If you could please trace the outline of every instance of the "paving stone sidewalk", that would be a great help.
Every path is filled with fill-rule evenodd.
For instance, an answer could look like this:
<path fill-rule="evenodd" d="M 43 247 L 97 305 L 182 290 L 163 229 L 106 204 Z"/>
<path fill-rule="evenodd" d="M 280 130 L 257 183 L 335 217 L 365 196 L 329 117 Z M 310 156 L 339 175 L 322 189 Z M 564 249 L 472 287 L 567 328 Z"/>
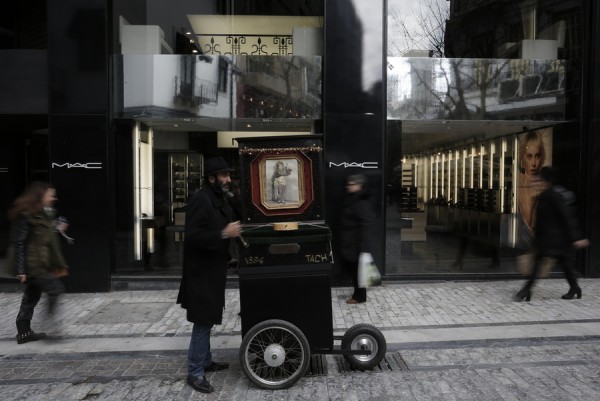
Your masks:
<path fill-rule="evenodd" d="M 186 383 L 186 346 L 191 329 L 184 312 L 175 302 L 176 291 L 140 291 L 93 294 L 65 294 L 62 300 L 61 325 L 65 343 L 79 339 L 90 348 L 73 352 L 44 351 L 45 348 L 60 349 L 61 341 L 35 343 L 35 353 L 19 347 L 14 340 L 14 322 L 20 298 L 18 293 L 0 293 L 0 345 L 12 352 L 0 353 L 0 398 L 7 401 L 28 400 L 297 400 L 376 400 L 380 401 L 405 400 L 600 400 L 600 332 L 582 336 L 575 333 L 553 337 L 553 327 L 600 326 L 600 279 L 582 279 L 583 299 L 568 301 L 560 299 L 567 286 L 563 279 L 540 280 L 530 303 L 514 303 L 510 296 L 520 288 L 521 281 L 403 283 L 390 283 L 369 290 L 367 304 L 348 305 L 344 302 L 352 290 L 348 288 L 332 288 L 333 331 L 341 332 L 358 323 L 371 323 L 393 338 L 401 338 L 403 333 L 442 332 L 453 329 L 490 333 L 477 340 L 444 341 L 441 335 L 423 343 L 388 343 L 388 352 L 383 362 L 373 371 L 353 371 L 340 355 L 321 355 L 324 371 L 314 370 L 289 389 L 275 391 L 257 388 L 245 376 L 238 361 L 238 350 L 233 347 L 215 348 L 215 359 L 232 361 L 230 370 L 208 374 L 216 393 L 207 395 L 194 392 Z M 240 338 L 239 290 L 228 289 L 223 325 L 215 327 L 214 339 Z M 139 350 L 131 347 L 125 351 L 101 352 L 94 349 L 101 341 L 121 343 L 131 340 L 160 343 L 179 338 L 180 348 L 169 350 Z M 33 324 L 44 326 L 44 300 L 38 308 Z M 534 338 L 525 336 L 534 324 L 542 328 Z M 516 327 L 515 335 L 502 339 L 496 336 Z"/>
<path fill-rule="evenodd" d="M 600 322 L 600 279 L 583 279 L 579 281 L 583 291 L 583 299 L 567 301 L 559 298 L 567 289 L 566 281 L 559 279 L 540 280 L 529 303 L 512 302 L 511 297 L 521 286 L 522 281 L 398 283 L 390 283 L 368 290 L 368 302 L 356 305 L 346 305 L 345 300 L 352 291 L 348 288 L 332 288 L 333 331 L 344 331 L 357 323 L 369 323 L 382 330 L 441 327 L 450 327 L 571 322 Z M 161 337 L 188 336 L 191 331 L 191 324 L 186 321 L 184 311 L 175 302 L 177 292 L 172 290 L 130 291 L 122 292 L 65 294 L 61 300 L 61 329 L 64 336 L 70 338 L 118 337 Z M 241 334 L 239 290 L 227 289 L 223 324 L 215 327 L 213 335 L 237 335 Z M 0 293 L 0 340 L 15 339 L 15 320 L 21 293 Z M 32 326 L 44 325 L 44 297 L 36 309 Z"/>
<path fill-rule="evenodd" d="M 592 400 L 600 398 L 600 344 L 596 341 L 520 344 L 488 344 L 478 347 L 464 344 L 456 348 L 397 351 L 386 355 L 386 362 L 395 358 L 404 362 L 402 366 L 389 364 L 370 371 L 352 371 L 340 356 L 326 355 L 325 371 L 310 373 L 289 389 L 267 390 L 256 387 L 244 376 L 232 350 L 217 352 L 217 358 L 232 361 L 232 367 L 226 371 L 210 373 L 207 377 L 217 391 L 209 395 L 194 392 L 186 383 L 185 353 L 141 353 L 133 352 L 116 354 L 30 355 L 1 358 L 0 377 L 0 393 L 5 401 L 30 400 L 157 400 L 301 400 L 376 400 L 380 401 L 411 400 L 472 400 L 476 401 L 537 400 Z"/>

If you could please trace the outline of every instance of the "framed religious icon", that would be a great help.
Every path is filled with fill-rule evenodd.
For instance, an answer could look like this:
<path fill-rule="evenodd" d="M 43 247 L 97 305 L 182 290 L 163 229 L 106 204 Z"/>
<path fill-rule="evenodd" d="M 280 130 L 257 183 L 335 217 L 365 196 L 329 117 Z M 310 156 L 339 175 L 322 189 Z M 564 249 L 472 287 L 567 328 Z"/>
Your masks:
<path fill-rule="evenodd" d="M 315 177 L 320 177 L 322 149 L 320 134 L 310 136 L 239 138 L 241 164 L 241 183 L 243 199 L 243 212 L 245 223 L 261 223 L 285 221 L 318 220 L 322 219 L 321 182 L 315 182 Z"/>
<path fill-rule="evenodd" d="M 280 209 L 295 209 L 301 206 L 306 200 L 306 194 L 304 178 L 303 158 L 295 154 L 277 155 L 267 156 L 261 159 L 259 166 L 260 173 L 260 195 L 261 205 L 269 210 Z"/>
<path fill-rule="evenodd" d="M 310 159 L 300 151 L 271 151 L 262 153 L 253 160 L 250 165 L 252 196 L 252 204 L 268 216 L 298 214 L 302 212 L 313 200 L 312 164 Z"/>

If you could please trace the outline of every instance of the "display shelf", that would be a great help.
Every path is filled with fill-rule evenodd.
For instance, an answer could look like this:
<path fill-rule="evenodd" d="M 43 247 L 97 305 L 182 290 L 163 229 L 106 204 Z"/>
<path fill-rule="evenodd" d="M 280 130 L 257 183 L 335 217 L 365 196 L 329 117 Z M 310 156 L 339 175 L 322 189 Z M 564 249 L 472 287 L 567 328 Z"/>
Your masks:
<path fill-rule="evenodd" d="M 202 176 L 203 156 L 197 153 L 185 152 L 174 152 L 169 155 L 169 166 L 170 172 L 169 181 L 170 221 L 177 225 L 182 224 L 182 219 L 176 215 L 176 211 L 181 211 L 185 206 L 195 191 L 201 188 Z"/>
<path fill-rule="evenodd" d="M 418 211 L 417 196 L 417 187 L 413 186 L 402 187 L 401 199 L 401 203 L 399 209 L 401 212 L 406 211 Z"/>
<path fill-rule="evenodd" d="M 514 210 L 513 195 L 513 190 L 512 192 L 513 184 L 513 159 L 511 156 L 505 155 L 504 160 L 504 186 L 503 190 L 504 200 L 503 199 L 504 206 L 504 210 L 501 211 L 504 213 L 510 213 Z"/>

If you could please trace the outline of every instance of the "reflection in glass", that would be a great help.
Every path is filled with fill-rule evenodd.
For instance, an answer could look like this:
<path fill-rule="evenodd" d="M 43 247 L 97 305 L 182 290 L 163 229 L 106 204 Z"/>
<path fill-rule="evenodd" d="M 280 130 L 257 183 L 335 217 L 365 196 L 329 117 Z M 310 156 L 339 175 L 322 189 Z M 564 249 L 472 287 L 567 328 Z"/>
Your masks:
<path fill-rule="evenodd" d="M 388 149 L 402 149 L 403 154 L 390 156 L 392 160 L 399 158 L 423 167 L 415 179 L 416 188 L 402 188 L 399 203 L 389 205 L 387 214 L 388 258 L 386 267 L 388 274 L 416 274 L 450 272 L 514 272 L 514 257 L 520 253 L 516 215 L 515 152 L 514 137 L 526 127 L 544 127 L 565 119 L 565 63 L 559 60 L 489 59 L 442 59 L 406 57 L 389 59 L 388 86 L 388 120 L 402 120 L 403 133 L 388 139 L 401 141 L 403 146 L 389 145 Z M 406 207 L 410 192 L 418 194 L 415 210 Z M 505 121 L 501 132 L 496 132 L 499 121 Z M 452 180 L 456 173 L 456 185 Z"/>
<path fill-rule="evenodd" d="M 122 98 L 115 99 L 115 116 L 127 118 L 193 118 L 198 117 L 221 118 L 305 118 L 318 119 L 321 115 L 321 56 L 238 56 L 174 55 L 128 55 L 117 56 L 114 66 L 116 77 L 123 77 L 116 83 L 123 89 L 115 91 L 117 95 L 121 93 Z"/>
<path fill-rule="evenodd" d="M 246 15 L 187 15 L 194 33 L 190 36 L 195 37 L 200 49 L 203 54 L 214 55 L 322 55 L 322 17 L 314 16 Z"/>
<path fill-rule="evenodd" d="M 565 70 L 565 62 L 560 60 L 530 60 L 516 59 L 512 60 L 409 58 L 388 58 L 388 119 L 415 120 L 484 120 L 488 119 L 564 120 Z"/>

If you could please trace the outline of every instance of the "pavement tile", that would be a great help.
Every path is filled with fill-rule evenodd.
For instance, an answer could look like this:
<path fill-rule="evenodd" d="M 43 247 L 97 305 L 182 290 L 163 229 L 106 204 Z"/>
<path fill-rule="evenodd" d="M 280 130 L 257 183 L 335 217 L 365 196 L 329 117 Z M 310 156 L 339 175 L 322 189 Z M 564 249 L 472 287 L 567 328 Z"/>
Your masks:
<path fill-rule="evenodd" d="M 30 348 L 16 345 L 14 323 L 21 294 L 4 292 L 0 298 L 0 344 L 14 352 L 0 355 L 0 393 L 3 400 L 167 400 L 385 400 L 567 400 L 600 399 L 600 333 L 590 334 L 573 333 L 573 339 L 552 337 L 552 331 L 567 324 L 590 325 L 600 323 L 600 279 L 580 279 L 584 299 L 569 301 L 560 299 L 567 286 L 563 279 L 548 279 L 539 281 L 530 304 L 511 302 L 511 295 L 521 287 L 521 281 L 408 283 L 388 283 L 368 290 L 368 303 L 348 306 L 344 301 L 351 294 L 351 288 L 333 288 L 331 294 L 334 332 L 342 333 L 355 324 L 370 323 L 386 333 L 418 332 L 425 329 L 440 330 L 446 328 L 463 329 L 473 333 L 492 328 L 491 333 L 503 333 L 508 328 L 522 328 L 523 338 L 480 340 L 459 339 L 445 342 L 440 337 L 421 344 L 388 344 L 389 353 L 398 353 L 410 370 L 382 370 L 371 372 L 350 372 L 341 370 L 333 355 L 326 356 L 327 375 L 305 377 L 289 389 L 277 391 L 260 389 L 250 383 L 241 370 L 234 347 L 241 333 L 239 290 L 227 289 L 223 324 L 214 328 L 213 339 L 223 347 L 215 347 L 215 351 L 233 362 L 231 370 L 211 374 L 209 379 L 218 390 L 210 395 L 198 394 L 185 384 L 186 368 L 185 350 L 192 326 L 185 318 L 185 313 L 175 302 L 177 292 L 172 290 L 74 294 L 65 294 L 61 300 L 62 332 L 67 339 L 89 339 L 91 344 L 109 339 L 117 344 L 129 339 L 166 341 L 181 338 L 183 346 L 174 351 L 128 350 L 89 354 L 94 349 L 80 349 L 63 354 L 43 350 L 55 343 L 35 344 Z M 547 324 L 548 337 L 530 339 L 526 335 L 531 324 Z M 34 329 L 44 324 L 44 297 L 33 320 Z M 39 354 L 18 353 L 20 349 L 35 349 Z"/>

